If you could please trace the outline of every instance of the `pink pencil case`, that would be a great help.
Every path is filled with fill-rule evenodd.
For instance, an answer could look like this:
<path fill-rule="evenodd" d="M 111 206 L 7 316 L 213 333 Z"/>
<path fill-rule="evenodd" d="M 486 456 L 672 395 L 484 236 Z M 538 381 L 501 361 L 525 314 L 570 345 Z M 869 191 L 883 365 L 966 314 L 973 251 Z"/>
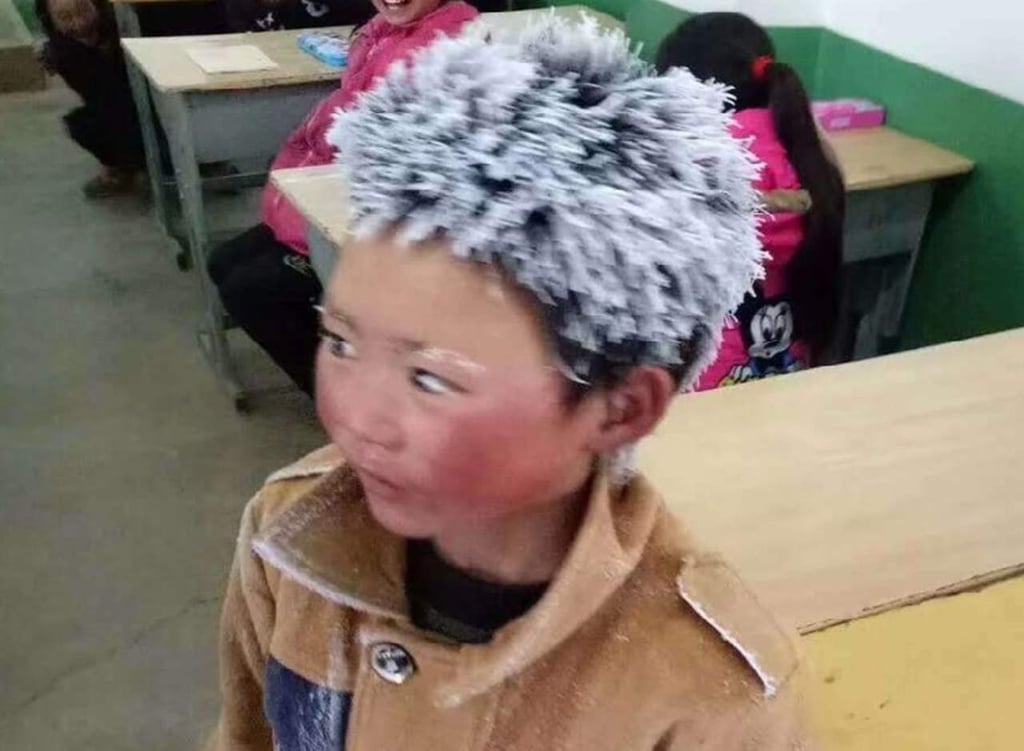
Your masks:
<path fill-rule="evenodd" d="M 837 131 L 878 127 L 885 123 L 886 111 L 884 107 L 872 101 L 860 99 L 840 99 L 814 102 L 812 108 L 815 116 L 823 128 L 827 131 Z"/>

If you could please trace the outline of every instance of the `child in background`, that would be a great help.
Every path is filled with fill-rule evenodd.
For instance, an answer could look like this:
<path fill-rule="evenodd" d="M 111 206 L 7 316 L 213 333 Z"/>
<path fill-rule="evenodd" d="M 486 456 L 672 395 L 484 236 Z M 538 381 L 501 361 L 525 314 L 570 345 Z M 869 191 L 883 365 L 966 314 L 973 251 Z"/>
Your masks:
<path fill-rule="evenodd" d="M 318 342 L 316 314 L 312 308 L 323 291 L 309 263 L 304 219 L 274 186 L 268 183 L 262 198 L 262 223 L 213 250 L 208 260 L 208 273 L 219 291 L 223 305 L 233 318 L 274 360 L 302 391 L 313 394 L 313 366 Z M 359 31 L 351 49 L 347 68 L 343 73 L 339 90 L 319 103 L 285 142 L 270 169 L 278 169 L 329 164 L 334 160 L 335 150 L 324 137 L 337 110 L 351 107 L 359 95 L 371 89 L 395 63 L 409 59 L 414 52 L 445 35 L 455 35 L 479 13 L 465 2 L 438 0 L 372 0 L 379 14 Z"/>
<path fill-rule="evenodd" d="M 41 56 L 45 67 L 62 78 L 81 98 L 82 104 L 63 117 L 69 136 L 81 147 L 93 155 L 101 165 L 100 173 L 85 184 L 83 190 L 87 198 L 100 199 L 136 191 L 144 186 L 141 174 L 145 163 L 140 126 L 127 75 L 126 65 L 111 5 L 107 0 L 36 0 L 36 12 L 46 36 Z M 160 2 L 137 5 L 143 36 L 153 36 L 216 33 L 223 30 L 218 11 L 207 3 Z"/>
<path fill-rule="evenodd" d="M 827 156 L 799 76 L 790 66 L 775 59 L 775 49 L 766 31 L 748 17 L 735 13 L 707 13 L 691 17 L 663 41 L 656 60 L 660 72 L 683 66 L 700 79 L 724 83 L 733 90 L 734 136 L 749 141 L 751 150 L 764 164 L 755 184 L 762 193 L 807 190 L 812 204 L 806 213 L 778 211 L 766 215 L 760 228 L 767 254 L 765 278 L 737 311 L 737 322 L 727 326 L 720 356 L 699 381 L 698 391 L 803 369 L 819 362 L 830 344 L 836 320 L 845 195 L 841 173 Z"/>
<path fill-rule="evenodd" d="M 48 68 L 59 75 L 81 98 L 82 104 L 63 117 L 68 134 L 77 144 L 95 157 L 101 166 L 99 174 L 87 182 L 83 188 L 86 198 L 99 199 L 136 190 L 142 182 L 139 178 L 144 162 L 141 134 L 111 6 L 104 0 L 36 0 L 36 11 L 47 39 L 42 58 Z"/>
<path fill-rule="evenodd" d="M 554 21 L 516 44 L 488 43 L 481 33 L 438 42 L 339 116 L 327 140 L 338 146 L 349 184 L 354 229 L 326 294 L 317 377 L 317 411 L 334 444 L 271 478 L 245 512 L 222 617 L 222 710 L 213 751 L 790 751 L 809 748 L 799 720 L 797 658 L 792 642 L 722 560 L 701 550 L 644 478 L 628 472 L 630 447 L 654 430 L 678 388 L 689 388 L 717 350 L 724 320 L 761 272 L 754 159 L 730 133 L 724 91 L 681 70 L 659 77 L 630 53 L 626 37 Z"/>

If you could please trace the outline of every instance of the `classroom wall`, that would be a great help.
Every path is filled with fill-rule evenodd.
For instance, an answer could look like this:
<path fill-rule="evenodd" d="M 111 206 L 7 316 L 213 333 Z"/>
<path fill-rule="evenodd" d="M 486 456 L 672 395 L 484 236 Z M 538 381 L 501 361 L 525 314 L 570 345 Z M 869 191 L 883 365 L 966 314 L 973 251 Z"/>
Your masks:
<path fill-rule="evenodd" d="M 1024 75 L 1024 47 L 1012 39 L 1024 26 L 1024 3 L 1019 0 L 979 0 L 968 4 L 942 0 L 715 0 L 590 0 L 588 4 L 625 20 L 630 37 L 644 45 L 643 54 L 652 58 L 662 38 L 690 13 L 713 9 L 744 11 L 769 27 L 782 59 L 794 65 L 816 97 L 864 96 L 887 105 L 890 125 L 960 153 L 979 163 L 971 177 L 945 182 L 938 192 L 911 291 L 904 331 L 898 346 L 908 348 L 1024 326 L 1024 295 L 1017 291 L 1024 279 Z"/>
<path fill-rule="evenodd" d="M 906 348 L 957 339 L 1024 325 L 1024 296 L 1018 291 L 1024 279 L 1024 78 L 1017 73 L 1024 65 L 1024 49 L 1008 36 L 1018 34 L 1024 20 L 1024 4 L 1017 0 L 985 0 L 955 5 L 949 0 L 825 0 L 827 28 L 823 30 L 814 92 L 817 97 L 865 96 L 886 104 L 891 125 L 967 156 L 979 164 L 970 177 L 943 183 L 938 192 L 912 288 L 901 347 Z"/>
<path fill-rule="evenodd" d="M 821 0 L 661 0 L 666 4 L 695 13 L 713 11 L 729 11 L 740 12 L 750 16 L 762 24 L 774 26 L 815 26 L 821 24 L 824 11 Z"/>
<path fill-rule="evenodd" d="M 829 30 L 910 62 L 917 63 L 961 81 L 1003 96 L 1019 103 L 1024 103 L 1024 77 L 1019 72 L 1024 64 L 1024 48 L 1019 41 L 1024 22 L 1024 3 L 1019 0 L 975 0 L 970 3 L 940 0 L 817 0 L 824 6 L 823 21 Z"/>

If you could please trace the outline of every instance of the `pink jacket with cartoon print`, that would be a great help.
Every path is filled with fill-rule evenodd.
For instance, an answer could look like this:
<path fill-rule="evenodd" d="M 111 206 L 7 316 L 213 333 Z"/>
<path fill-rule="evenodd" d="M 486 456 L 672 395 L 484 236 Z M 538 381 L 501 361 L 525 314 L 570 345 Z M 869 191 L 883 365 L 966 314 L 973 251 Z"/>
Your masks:
<path fill-rule="evenodd" d="M 716 360 L 699 380 L 696 390 L 706 390 L 803 369 L 809 366 L 809 350 L 803 342 L 794 338 L 794 322 L 792 309 L 786 297 L 786 269 L 800 248 L 804 237 L 803 218 L 800 213 L 778 212 L 765 215 L 761 227 L 763 247 L 770 257 L 765 264 L 765 279 L 759 284 L 757 297 L 748 297 L 737 313 L 737 322 L 724 330 L 722 347 Z M 755 186 L 762 193 L 800 190 L 802 186 L 785 150 L 776 133 L 771 112 L 766 109 L 747 109 L 734 114 L 733 132 L 736 137 L 749 141 L 752 153 L 764 164 Z"/>
<path fill-rule="evenodd" d="M 396 62 L 407 60 L 418 50 L 430 44 L 440 35 L 457 35 L 468 22 L 478 17 L 478 11 L 463 1 L 445 3 L 413 25 L 398 27 L 378 15 L 360 30 L 350 52 L 349 62 L 338 90 L 318 104 L 286 141 L 271 166 L 271 170 L 329 164 L 334 160 L 335 150 L 324 141 L 326 133 L 332 123 L 334 111 L 352 106 L 360 94 L 372 88 Z M 271 228 L 277 240 L 302 254 L 308 254 L 304 219 L 272 183 L 268 183 L 262 196 L 262 221 Z"/>

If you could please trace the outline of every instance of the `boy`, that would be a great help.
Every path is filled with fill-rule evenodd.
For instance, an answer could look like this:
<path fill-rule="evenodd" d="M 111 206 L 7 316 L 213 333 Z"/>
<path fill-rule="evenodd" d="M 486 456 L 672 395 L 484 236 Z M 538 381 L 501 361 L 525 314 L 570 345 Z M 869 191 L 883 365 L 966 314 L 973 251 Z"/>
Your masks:
<path fill-rule="evenodd" d="M 595 751 L 774 750 L 806 747 L 796 707 L 797 659 L 791 641 L 723 563 L 704 553 L 670 516 L 653 487 L 628 471 L 629 448 L 656 427 L 678 387 L 689 388 L 715 352 L 724 320 L 760 272 L 754 163 L 742 144 L 729 136 L 724 91 L 678 71 L 659 79 L 629 53 L 625 37 L 557 23 L 530 33 L 520 45 L 490 44 L 473 36 L 438 42 L 362 99 L 360 108 L 340 114 L 328 139 L 339 146 L 348 172 L 355 231 L 326 294 L 317 375 L 318 410 L 333 444 L 272 477 L 246 510 L 224 610 L 222 650 L 224 706 L 213 749 Z"/>

